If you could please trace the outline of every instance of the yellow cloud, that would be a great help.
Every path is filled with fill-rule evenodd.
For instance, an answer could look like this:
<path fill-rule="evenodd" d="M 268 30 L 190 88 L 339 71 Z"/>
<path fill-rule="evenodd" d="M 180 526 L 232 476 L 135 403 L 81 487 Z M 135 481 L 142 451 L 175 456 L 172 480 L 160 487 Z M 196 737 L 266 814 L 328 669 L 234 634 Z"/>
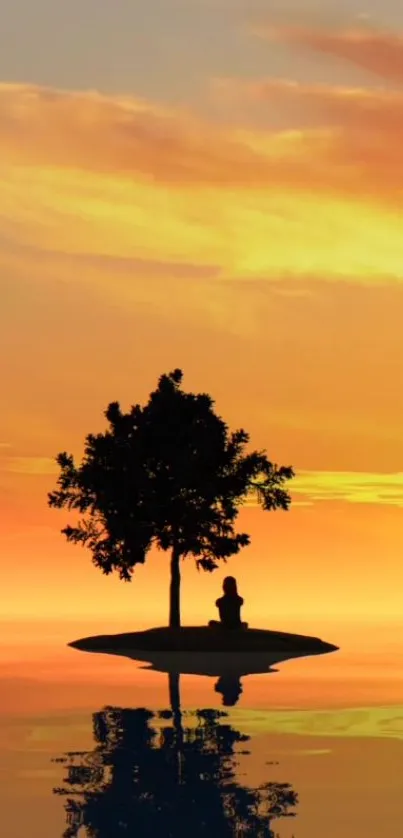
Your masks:
<path fill-rule="evenodd" d="M 287 484 L 287 489 L 290 493 L 292 498 L 292 506 L 310 506 L 317 502 L 330 501 L 340 501 L 351 503 L 378 504 L 403 507 L 403 473 L 391 473 L 387 474 L 360 472 L 334 471 L 323 471 L 306 470 L 297 473 L 295 477 Z M 257 507 L 258 505 L 255 494 L 250 494 L 245 503 L 246 507 Z"/>
<path fill-rule="evenodd" d="M 365 503 L 390 505 L 399 507 L 403 506 L 403 473 L 378 474 L 374 473 L 333 471 L 305 471 L 298 474 L 290 486 L 291 494 L 303 495 L 311 502 L 330 500 L 332 501 L 339 500 L 351 503 Z"/>
<path fill-rule="evenodd" d="M 28 456 L 6 457 L 2 464 L 2 470 L 12 473 L 24 475 L 45 475 L 58 474 L 60 470 L 54 459 L 48 457 Z"/>
<path fill-rule="evenodd" d="M 400 216 L 393 205 L 403 186 L 403 167 L 400 160 L 400 130 L 402 107 L 400 99 L 372 98 L 373 123 L 382 122 L 382 113 L 390 113 L 381 143 L 361 158 L 359 152 L 365 137 L 355 110 L 365 111 L 360 93 L 292 87 L 292 95 L 319 107 L 330 101 L 341 110 L 346 127 L 343 136 L 335 124 L 290 132 L 252 129 L 221 129 L 189 113 L 133 99 L 60 91 L 20 85 L 0 85 L 0 162 L 0 200 L 0 267 L 3 273 L 20 273 L 37 263 L 36 282 L 54 269 L 49 260 L 58 260 L 62 265 L 60 281 L 86 281 L 92 273 L 95 288 L 106 285 L 99 277 L 101 263 L 111 295 L 124 299 L 132 294 L 135 280 L 151 290 L 150 277 L 171 278 L 194 284 L 201 276 L 226 280 L 259 278 L 274 280 L 286 276 L 336 277 L 374 283 L 402 276 L 403 250 Z M 284 101 L 291 95 L 289 85 L 278 86 L 278 94 Z M 81 260 L 73 271 L 67 259 Z"/>

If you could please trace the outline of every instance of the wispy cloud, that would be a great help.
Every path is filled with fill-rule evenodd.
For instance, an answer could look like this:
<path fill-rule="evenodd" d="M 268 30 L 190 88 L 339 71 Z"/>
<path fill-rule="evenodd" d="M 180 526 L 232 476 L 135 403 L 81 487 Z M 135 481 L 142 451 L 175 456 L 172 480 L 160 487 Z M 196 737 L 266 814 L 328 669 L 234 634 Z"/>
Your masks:
<path fill-rule="evenodd" d="M 345 60 L 382 78 L 390 81 L 403 82 L 403 33 L 396 31 L 381 30 L 367 25 L 362 25 L 336 30 L 332 27 L 310 25 L 310 26 L 265 22 L 251 26 L 250 30 L 256 35 L 268 41 L 279 41 Z"/>
<path fill-rule="evenodd" d="M 385 474 L 362 472 L 332 471 L 315 471 L 305 470 L 297 473 L 287 486 L 292 498 L 292 506 L 311 506 L 319 502 L 332 501 L 340 501 L 351 504 L 370 504 L 403 507 L 403 473 L 393 473 Z M 246 506 L 251 507 L 258 507 L 256 495 L 252 495 L 247 499 Z"/>
<path fill-rule="evenodd" d="M 304 471 L 296 476 L 290 487 L 291 493 L 298 498 L 302 495 L 312 503 L 319 501 L 344 501 L 350 503 L 381 504 L 403 507 L 403 473 L 380 474 L 363 472 L 311 471 Z"/>
<path fill-rule="evenodd" d="M 189 110 L 164 107 L 158 103 L 132 97 L 106 96 L 96 92 L 72 92 L 26 85 L 0 84 L 0 149 L 8 165 L 45 166 L 50 174 L 55 166 L 113 175 L 124 174 L 127 179 L 152 178 L 155 183 L 188 185 L 194 187 L 197 183 L 210 184 L 258 183 L 266 161 L 262 156 L 227 131 L 211 125 Z M 123 189 L 120 198 L 126 200 Z"/>
<path fill-rule="evenodd" d="M 22 475 L 31 475 L 35 476 L 57 474 L 60 470 L 55 460 L 49 457 L 37 456 L 15 456 L 13 457 L 6 457 L 1 461 L 0 468 L 1 471 Z"/>
<path fill-rule="evenodd" d="M 269 116 L 273 109 L 280 110 L 286 122 L 288 114 L 294 125 L 297 121 L 303 128 L 279 132 L 278 137 L 283 139 L 283 148 L 279 155 L 279 167 L 284 166 L 288 154 L 290 180 L 301 183 L 305 173 L 307 187 L 310 179 L 311 186 L 323 196 L 330 193 L 349 195 L 351 200 L 356 200 L 359 196 L 370 204 L 384 204 L 399 209 L 403 179 L 401 151 L 403 140 L 403 92 L 387 90 L 382 88 L 347 87 L 324 84 L 305 84 L 292 79 L 223 79 L 215 81 L 215 90 L 223 96 L 228 96 L 237 101 L 247 100 L 259 107 L 259 112 Z"/>
<path fill-rule="evenodd" d="M 231 279 L 254 277 L 277 279 L 283 276 L 335 276 L 372 282 L 401 276 L 403 257 L 401 223 L 395 212 L 403 186 L 403 167 L 400 150 L 403 133 L 402 101 L 382 94 L 365 99 L 362 93 L 269 82 L 255 91 L 266 101 L 299 103 L 326 115 L 323 121 L 313 118 L 312 127 L 295 130 L 260 130 L 247 126 L 223 129 L 192 114 L 142 101 L 13 85 L 0 86 L 0 161 L 0 182 L 0 259 L 3 272 L 26 270 L 26 248 L 45 254 L 56 254 L 55 258 L 83 257 L 82 273 L 98 270 L 95 260 L 117 259 L 145 275 L 189 274 L 190 280 L 209 274 Z M 373 141 L 367 143 L 369 126 Z"/>

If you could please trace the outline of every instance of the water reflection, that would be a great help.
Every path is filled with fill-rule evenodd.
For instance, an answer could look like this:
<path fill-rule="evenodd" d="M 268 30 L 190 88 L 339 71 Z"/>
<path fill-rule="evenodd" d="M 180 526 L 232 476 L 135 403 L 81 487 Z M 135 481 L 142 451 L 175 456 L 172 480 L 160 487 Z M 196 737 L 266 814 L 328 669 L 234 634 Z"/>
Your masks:
<path fill-rule="evenodd" d="M 289 783 L 267 782 L 253 789 L 243 785 L 236 776 L 237 753 L 249 754 L 234 747 L 251 739 L 230 725 L 226 712 L 210 709 L 200 709 L 193 712 L 183 712 L 180 707 L 179 676 L 172 673 L 169 677 L 170 709 L 153 712 L 145 708 L 127 709 L 116 707 L 107 707 L 93 714 L 93 732 L 95 747 L 89 752 L 69 752 L 53 761 L 65 764 L 64 787 L 55 788 L 53 793 L 66 796 L 65 810 L 67 826 L 62 838 L 76 838 L 82 826 L 90 838 L 115 838 L 131 835 L 141 838 L 202 838 L 225 838 L 247 836 L 258 838 L 274 838 L 273 823 L 275 819 L 295 816 L 297 795 Z"/>
<path fill-rule="evenodd" d="M 266 674 L 277 672 L 273 665 L 293 659 L 315 654 L 323 654 L 323 652 L 292 651 L 272 652 L 192 652 L 142 651 L 128 648 L 110 647 L 99 642 L 100 638 L 87 638 L 70 643 L 70 646 L 85 652 L 123 656 L 147 664 L 143 668 L 167 674 L 172 676 L 178 673 L 196 676 L 204 676 L 217 678 L 214 690 L 222 695 L 222 702 L 224 706 L 234 706 L 243 692 L 241 679 L 249 675 Z"/>
<path fill-rule="evenodd" d="M 289 658 L 285 655 L 270 655 L 266 653 L 242 654 L 214 653 L 207 654 L 198 652 L 194 653 L 173 653 L 165 652 L 149 653 L 143 658 L 148 660 L 149 664 L 143 668 L 167 674 L 171 679 L 180 674 L 213 677 L 217 678 L 214 689 L 218 693 L 222 695 L 222 705 L 227 706 L 234 706 L 238 701 L 243 691 L 242 678 L 252 674 L 269 674 L 277 671 L 271 665 Z M 126 652 L 120 652 L 139 661 L 138 652 L 130 653 Z M 115 650 L 114 654 L 120 654 Z"/>
<path fill-rule="evenodd" d="M 224 706 L 233 706 L 238 702 L 239 698 L 243 691 L 240 677 L 229 675 L 224 675 L 219 677 L 215 685 L 215 691 L 222 694 L 222 702 Z"/>

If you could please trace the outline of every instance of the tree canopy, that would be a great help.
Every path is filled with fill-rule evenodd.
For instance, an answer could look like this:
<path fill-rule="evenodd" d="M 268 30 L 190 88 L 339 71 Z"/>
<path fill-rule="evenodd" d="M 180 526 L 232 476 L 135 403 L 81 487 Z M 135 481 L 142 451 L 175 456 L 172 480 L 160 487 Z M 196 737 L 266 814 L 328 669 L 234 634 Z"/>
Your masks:
<path fill-rule="evenodd" d="M 55 491 L 48 494 L 50 507 L 74 509 L 82 516 L 74 526 L 68 525 L 62 530 L 68 541 L 86 546 L 91 550 L 94 564 L 106 574 L 117 571 L 123 580 L 130 581 L 136 564 L 144 563 L 152 546 L 171 551 L 171 596 L 170 625 L 179 626 L 179 559 L 192 554 L 199 568 L 210 571 L 251 542 L 248 534 L 234 532 L 234 525 L 241 503 L 253 492 L 264 510 L 288 509 L 291 499 L 283 485 L 294 476 L 293 467 L 276 465 L 269 461 L 264 450 L 244 453 L 250 435 L 243 429 L 230 433 L 226 423 L 215 413 L 213 399 L 206 393 L 189 393 L 181 389 L 183 374 L 180 368 L 159 377 L 158 388 L 151 393 L 146 406 L 135 405 L 125 414 L 117 401 L 110 403 L 104 414 L 110 426 L 107 432 L 87 435 L 82 464 L 77 466 L 72 455 L 64 452 L 55 458 L 61 470 Z"/>

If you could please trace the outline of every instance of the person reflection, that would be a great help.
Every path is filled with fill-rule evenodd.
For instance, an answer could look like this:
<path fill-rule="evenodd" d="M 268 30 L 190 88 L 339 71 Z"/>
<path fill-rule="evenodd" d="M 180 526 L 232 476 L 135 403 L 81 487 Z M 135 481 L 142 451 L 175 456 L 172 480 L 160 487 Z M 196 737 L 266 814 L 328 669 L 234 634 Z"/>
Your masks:
<path fill-rule="evenodd" d="M 225 675 L 222 675 L 217 681 L 214 688 L 216 692 L 221 694 L 223 698 L 222 703 L 223 705 L 228 707 L 233 706 L 237 703 L 243 691 L 243 690 L 240 678 L 234 675 L 229 674 Z"/>

